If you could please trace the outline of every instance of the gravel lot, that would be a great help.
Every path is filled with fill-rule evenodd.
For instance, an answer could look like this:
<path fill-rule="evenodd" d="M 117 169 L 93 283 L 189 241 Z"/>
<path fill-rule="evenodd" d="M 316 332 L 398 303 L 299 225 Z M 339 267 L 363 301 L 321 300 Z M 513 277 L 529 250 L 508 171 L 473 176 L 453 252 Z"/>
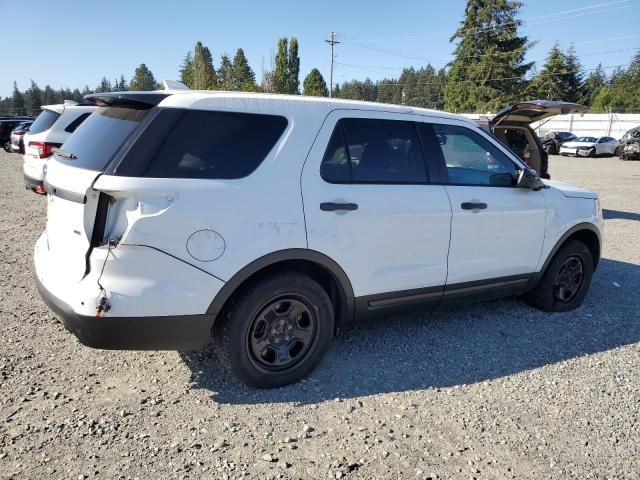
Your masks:
<path fill-rule="evenodd" d="M 606 159 L 551 158 L 552 176 L 600 191 L 606 220 L 605 252 L 584 306 L 576 312 L 546 315 L 512 299 L 359 325 L 339 336 L 319 369 L 307 381 L 275 391 L 253 391 L 225 377 L 211 353 L 97 351 L 81 346 L 49 312 L 35 290 L 32 273 L 32 246 L 45 224 L 45 199 L 22 189 L 21 157 L 0 152 L 0 478 L 8 478 L 348 478 L 640 478 L 640 163 Z"/>

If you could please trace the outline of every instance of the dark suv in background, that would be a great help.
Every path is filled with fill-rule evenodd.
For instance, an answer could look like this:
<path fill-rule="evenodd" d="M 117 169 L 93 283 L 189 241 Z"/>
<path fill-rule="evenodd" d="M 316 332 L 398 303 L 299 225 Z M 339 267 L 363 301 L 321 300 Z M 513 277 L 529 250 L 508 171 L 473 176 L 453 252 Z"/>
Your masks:
<path fill-rule="evenodd" d="M 552 155 L 557 154 L 561 145 L 566 142 L 572 141 L 576 139 L 576 135 L 570 132 L 558 131 L 551 131 L 544 136 L 541 140 L 542 142 L 543 148 L 547 154 Z"/>
<path fill-rule="evenodd" d="M 16 128 L 22 123 L 28 121 L 32 121 L 34 117 L 22 116 L 16 117 L 0 117 L 0 143 L 6 152 L 11 152 L 10 141 L 11 132 Z"/>

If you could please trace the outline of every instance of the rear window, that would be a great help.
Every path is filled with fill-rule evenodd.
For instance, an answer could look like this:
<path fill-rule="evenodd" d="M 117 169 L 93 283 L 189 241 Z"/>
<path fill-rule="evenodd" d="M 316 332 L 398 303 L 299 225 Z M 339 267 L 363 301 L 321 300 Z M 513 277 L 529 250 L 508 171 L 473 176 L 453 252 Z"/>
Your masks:
<path fill-rule="evenodd" d="M 30 131 L 31 134 L 35 134 L 43 132 L 49 129 L 57 120 L 60 116 L 59 113 L 48 110 L 43 110 L 38 116 L 34 122 L 31 126 Z"/>
<path fill-rule="evenodd" d="M 75 159 L 68 159 L 56 154 L 56 158 L 59 162 L 78 167 L 98 171 L 102 171 L 120 147 L 150 111 L 129 108 L 113 107 L 103 107 L 96 110 L 86 119 L 69 139 L 65 142 L 61 148 L 64 152 L 74 155 Z"/>
<path fill-rule="evenodd" d="M 184 113 L 161 144 L 144 172 L 143 176 L 156 178 L 238 179 L 249 175 L 259 166 L 275 145 L 287 126 L 286 118 L 279 116 L 257 114 L 190 110 Z"/>

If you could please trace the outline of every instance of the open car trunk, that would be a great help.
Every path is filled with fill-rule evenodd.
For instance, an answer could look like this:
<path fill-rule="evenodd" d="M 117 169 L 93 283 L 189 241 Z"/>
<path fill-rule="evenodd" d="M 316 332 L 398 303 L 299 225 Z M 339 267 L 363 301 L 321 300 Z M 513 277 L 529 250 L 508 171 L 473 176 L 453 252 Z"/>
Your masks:
<path fill-rule="evenodd" d="M 588 109 L 586 106 L 578 104 L 566 102 L 549 100 L 531 100 L 512 105 L 501 110 L 493 117 L 489 123 L 492 129 L 501 124 L 517 124 L 528 125 L 556 115 L 578 113 L 585 113 Z"/>

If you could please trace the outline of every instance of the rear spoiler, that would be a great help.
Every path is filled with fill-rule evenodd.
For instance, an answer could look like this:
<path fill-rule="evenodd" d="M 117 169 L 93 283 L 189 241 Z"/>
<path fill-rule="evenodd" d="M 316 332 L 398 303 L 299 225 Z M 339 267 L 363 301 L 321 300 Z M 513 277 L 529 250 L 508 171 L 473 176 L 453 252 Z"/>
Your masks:
<path fill-rule="evenodd" d="M 149 108 L 157 105 L 172 93 L 155 92 L 110 92 L 89 94 L 84 97 L 84 101 L 92 105 L 101 106 L 125 107 L 138 108 Z"/>

